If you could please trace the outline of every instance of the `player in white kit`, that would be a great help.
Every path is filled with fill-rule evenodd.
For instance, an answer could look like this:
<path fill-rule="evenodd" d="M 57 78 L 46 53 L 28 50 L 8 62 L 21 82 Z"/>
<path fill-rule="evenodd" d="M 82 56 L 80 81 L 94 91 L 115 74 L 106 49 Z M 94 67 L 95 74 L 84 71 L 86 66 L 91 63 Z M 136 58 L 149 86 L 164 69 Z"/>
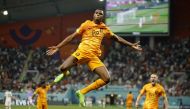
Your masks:
<path fill-rule="evenodd" d="M 11 102 L 12 96 L 12 92 L 7 90 L 6 92 L 5 90 L 5 109 L 11 109 Z"/>
<path fill-rule="evenodd" d="M 33 100 L 32 101 L 33 90 L 31 86 L 28 86 L 26 91 L 27 93 L 27 101 L 28 109 L 32 108 L 31 107 L 31 106 L 35 106 Z"/>

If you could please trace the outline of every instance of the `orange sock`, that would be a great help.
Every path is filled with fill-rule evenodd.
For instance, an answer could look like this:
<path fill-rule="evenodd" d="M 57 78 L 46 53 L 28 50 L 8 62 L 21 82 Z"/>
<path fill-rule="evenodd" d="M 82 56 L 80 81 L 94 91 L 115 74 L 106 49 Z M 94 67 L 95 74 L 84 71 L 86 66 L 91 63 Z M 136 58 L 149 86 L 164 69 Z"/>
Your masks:
<path fill-rule="evenodd" d="M 79 91 L 83 94 L 85 94 L 89 92 L 89 91 L 97 89 L 107 84 L 101 79 L 99 79 L 97 80 L 91 84 L 84 88 Z"/>

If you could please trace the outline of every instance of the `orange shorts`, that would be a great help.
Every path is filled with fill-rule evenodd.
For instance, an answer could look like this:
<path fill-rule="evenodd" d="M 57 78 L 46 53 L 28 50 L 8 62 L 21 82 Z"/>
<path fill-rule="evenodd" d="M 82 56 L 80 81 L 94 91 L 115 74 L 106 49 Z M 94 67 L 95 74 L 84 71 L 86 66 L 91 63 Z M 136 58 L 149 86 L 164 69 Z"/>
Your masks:
<path fill-rule="evenodd" d="M 98 56 L 92 53 L 86 52 L 81 50 L 77 50 L 71 55 L 77 58 L 78 59 L 77 63 L 80 64 L 82 64 L 87 63 L 87 64 L 91 71 L 92 71 L 96 68 L 99 67 L 104 66 L 104 65 L 100 59 L 99 60 Z"/>
<path fill-rule="evenodd" d="M 132 103 L 127 103 L 126 106 L 128 107 L 132 107 Z"/>
<path fill-rule="evenodd" d="M 37 102 L 37 109 L 48 109 L 48 107 L 47 102 L 41 103 L 43 102 Z"/>
<path fill-rule="evenodd" d="M 158 109 L 158 105 L 151 105 L 153 106 L 149 105 L 145 105 L 144 104 L 143 109 Z"/>

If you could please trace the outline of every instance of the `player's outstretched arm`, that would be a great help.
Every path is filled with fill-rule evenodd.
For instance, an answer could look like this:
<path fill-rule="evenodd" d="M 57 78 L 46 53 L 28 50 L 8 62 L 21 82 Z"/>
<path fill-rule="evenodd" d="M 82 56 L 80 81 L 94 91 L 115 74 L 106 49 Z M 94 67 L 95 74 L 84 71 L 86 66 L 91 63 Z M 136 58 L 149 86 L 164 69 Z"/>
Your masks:
<path fill-rule="evenodd" d="M 163 96 L 164 102 L 164 109 L 168 109 L 168 103 L 167 96 L 165 95 Z"/>
<path fill-rule="evenodd" d="M 142 94 L 139 94 L 136 101 L 135 106 L 137 109 L 139 106 L 139 102 L 142 96 Z"/>
<path fill-rule="evenodd" d="M 61 47 L 67 44 L 71 41 L 72 41 L 74 37 L 78 36 L 78 34 L 79 33 L 75 32 L 74 33 L 65 38 L 64 40 L 57 45 L 55 46 L 48 47 L 48 50 L 46 52 L 47 55 L 52 55 L 56 53 Z"/>
<path fill-rule="evenodd" d="M 36 97 L 37 92 L 35 91 L 32 96 L 32 99 L 34 99 L 35 95 Z"/>
<path fill-rule="evenodd" d="M 118 42 L 131 47 L 135 49 L 136 50 L 140 51 L 143 49 L 141 48 L 139 43 L 141 42 L 139 41 L 135 43 L 132 43 L 126 40 L 121 37 L 117 36 L 119 35 L 114 34 L 113 37 L 113 39 L 117 41 Z"/>

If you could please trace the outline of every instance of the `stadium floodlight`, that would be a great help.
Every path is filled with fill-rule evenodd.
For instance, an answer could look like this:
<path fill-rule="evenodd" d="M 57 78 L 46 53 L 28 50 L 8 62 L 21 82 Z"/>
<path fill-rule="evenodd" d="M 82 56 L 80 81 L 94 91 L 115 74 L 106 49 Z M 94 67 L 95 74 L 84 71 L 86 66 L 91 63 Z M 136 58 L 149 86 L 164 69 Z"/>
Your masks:
<path fill-rule="evenodd" d="M 8 15 L 8 11 L 6 10 L 4 10 L 3 13 L 3 15 Z"/>

